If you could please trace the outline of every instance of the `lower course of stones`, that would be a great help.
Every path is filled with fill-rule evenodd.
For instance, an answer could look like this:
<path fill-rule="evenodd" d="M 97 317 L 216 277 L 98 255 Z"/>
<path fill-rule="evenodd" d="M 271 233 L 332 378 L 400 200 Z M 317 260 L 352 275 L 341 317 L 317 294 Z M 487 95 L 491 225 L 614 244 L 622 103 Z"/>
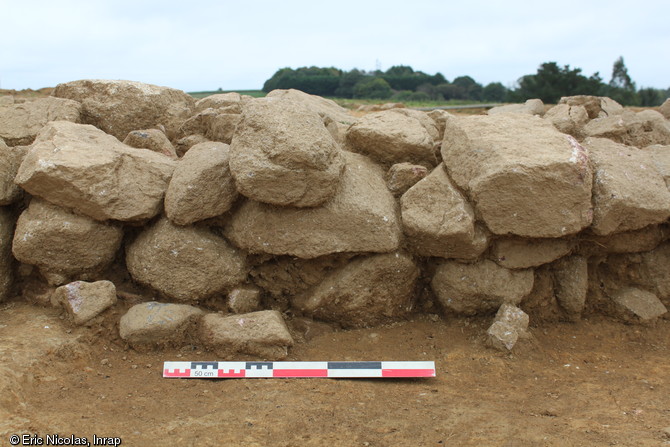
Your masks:
<path fill-rule="evenodd" d="M 581 96 L 565 98 L 548 110 L 539 100 L 492 109 L 487 115 L 463 117 L 442 111 L 422 112 L 397 107 L 356 118 L 333 102 L 293 90 L 276 90 L 260 100 L 228 92 L 196 101 L 178 90 L 133 82 L 85 80 L 58 85 L 52 97 L 25 102 L 6 97 L 0 105 L 0 300 L 14 296 L 63 309 L 72 324 L 94 326 L 109 317 L 112 306 L 125 309 L 118 323 L 119 336 L 137 350 L 194 344 L 215 351 L 219 357 L 281 359 L 310 331 L 383 325 L 417 312 L 441 313 L 447 316 L 496 315 L 488 332 L 491 346 L 506 350 L 528 335 L 528 325 L 554 320 L 574 320 L 594 311 L 645 325 L 665 316 L 670 305 L 670 230 L 670 121 L 667 101 L 659 110 L 629 111 L 608 98 Z"/>

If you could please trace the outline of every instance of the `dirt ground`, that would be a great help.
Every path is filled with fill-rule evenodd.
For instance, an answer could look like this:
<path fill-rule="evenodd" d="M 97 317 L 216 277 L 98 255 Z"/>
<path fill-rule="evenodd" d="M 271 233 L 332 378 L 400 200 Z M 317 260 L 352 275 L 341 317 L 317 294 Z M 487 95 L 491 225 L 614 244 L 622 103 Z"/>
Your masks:
<path fill-rule="evenodd" d="M 518 343 L 513 353 L 502 353 L 486 348 L 483 337 L 489 318 L 448 320 L 422 314 L 407 322 L 382 328 L 325 333 L 295 347 L 290 353 L 290 360 L 435 360 L 438 377 L 426 379 L 162 379 L 162 362 L 174 360 L 219 360 L 195 347 L 151 353 L 137 353 L 116 339 L 108 341 L 105 328 L 73 328 L 54 310 L 17 303 L 0 305 L 0 361 L 24 374 L 16 391 L 19 402 L 4 425 L 0 423 L 0 446 L 9 445 L 10 434 L 79 436 L 92 440 L 93 435 L 120 437 L 124 445 L 237 446 L 471 446 L 670 446 L 670 335 L 670 320 L 660 320 L 654 327 L 628 326 L 596 315 L 579 323 L 557 323 L 531 330 L 532 338 Z"/>

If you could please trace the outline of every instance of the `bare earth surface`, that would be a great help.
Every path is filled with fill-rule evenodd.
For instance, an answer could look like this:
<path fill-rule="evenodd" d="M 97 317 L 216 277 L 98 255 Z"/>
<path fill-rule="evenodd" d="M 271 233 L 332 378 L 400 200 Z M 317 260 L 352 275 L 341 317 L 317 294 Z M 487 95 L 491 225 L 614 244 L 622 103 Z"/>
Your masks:
<path fill-rule="evenodd" d="M 9 302 L 0 307 L 0 358 L 3 367 L 24 373 L 12 390 L 20 403 L 0 426 L 0 446 L 9 445 L 9 436 L 16 433 L 73 435 L 93 439 L 93 435 L 121 437 L 123 445 L 356 446 L 440 446 L 447 445 L 508 446 L 653 446 L 670 445 L 670 382 L 670 320 L 661 320 L 653 327 L 628 326 L 596 316 L 578 323 L 559 323 L 531 330 L 533 338 L 519 343 L 511 355 L 485 348 L 483 335 L 490 319 L 445 320 L 423 315 L 404 323 L 382 328 L 325 333 L 293 348 L 290 360 L 436 360 L 437 377 L 429 379 L 230 379 L 226 380 L 162 379 L 163 360 L 218 360 L 194 348 L 142 354 L 126 348 L 116 337 L 104 342 L 116 328 L 102 326 L 86 329 L 73 329 L 53 310 Z"/>

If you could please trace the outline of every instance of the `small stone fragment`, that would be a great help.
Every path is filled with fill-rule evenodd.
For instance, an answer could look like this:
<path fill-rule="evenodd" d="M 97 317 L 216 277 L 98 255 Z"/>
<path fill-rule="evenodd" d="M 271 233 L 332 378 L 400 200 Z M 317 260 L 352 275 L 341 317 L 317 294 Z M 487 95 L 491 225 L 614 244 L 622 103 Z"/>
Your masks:
<path fill-rule="evenodd" d="M 228 307 L 231 312 L 238 314 L 253 312 L 260 310 L 261 306 L 261 290 L 257 287 L 253 285 L 243 285 L 235 288 L 228 294 Z"/>
<path fill-rule="evenodd" d="M 397 197 L 403 194 L 416 183 L 428 175 L 428 169 L 423 166 L 404 162 L 392 165 L 387 174 L 387 186 L 393 195 Z"/>
<path fill-rule="evenodd" d="M 488 337 L 487 341 L 490 346 L 501 351 L 508 351 L 512 350 L 519 338 L 519 335 L 516 329 L 511 325 L 502 321 L 496 321 L 488 328 L 487 333 Z"/>
<path fill-rule="evenodd" d="M 148 129 L 144 130 L 135 130 L 130 132 L 124 140 L 123 143 L 134 148 L 147 149 L 162 154 L 171 158 L 177 158 L 176 150 L 170 141 L 164 133 L 157 129 Z"/>
<path fill-rule="evenodd" d="M 91 320 L 116 303 L 117 299 L 115 286 L 111 281 L 104 280 L 93 282 L 77 281 L 58 287 L 54 293 L 54 299 L 64 307 L 68 314 L 71 321 L 76 325 L 83 325 Z"/>

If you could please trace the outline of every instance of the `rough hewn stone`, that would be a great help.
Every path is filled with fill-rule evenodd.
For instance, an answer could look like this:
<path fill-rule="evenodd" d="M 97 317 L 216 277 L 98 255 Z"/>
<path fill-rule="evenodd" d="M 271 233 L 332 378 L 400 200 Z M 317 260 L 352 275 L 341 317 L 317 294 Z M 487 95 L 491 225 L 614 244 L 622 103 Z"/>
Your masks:
<path fill-rule="evenodd" d="M 547 111 L 544 118 L 550 121 L 559 131 L 573 136 L 578 139 L 582 139 L 583 135 L 583 128 L 589 120 L 589 116 L 585 107 L 581 106 L 570 106 L 566 104 L 558 104 Z"/>
<path fill-rule="evenodd" d="M 261 290 L 254 285 L 246 284 L 234 288 L 228 295 L 228 308 L 231 312 L 239 314 L 242 313 L 247 313 L 261 310 Z"/>
<path fill-rule="evenodd" d="M 619 143 L 640 148 L 655 144 L 670 145 L 670 122 L 663 117 L 660 113 L 652 110 L 647 110 L 636 113 L 626 109 L 621 115 L 610 116 L 591 120 L 584 128 L 584 135 L 591 137 L 606 138 Z"/>
<path fill-rule="evenodd" d="M 244 256 L 224 239 L 214 234 L 206 228 L 176 226 L 163 217 L 145 230 L 132 242 L 126 247 L 126 261 L 129 272 L 136 281 L 150 286 L 174 300 L 195 302 L 219 293 L 226 293 L 246 278 L 246 269 Z"/>
<path fill-rule="evenodd" d="M 592 177 L 586 152 L 573 137 L 558 132 L 551 123 L 538 117 L 515 114 L 501 114 L 492 116 L 455 117 L 447 119 L 442 151 L 442 157 L 452 179 L 459 187 L 467 193 L 487 226 L 494 234 L 514 234 L 527 237 L 558 237 L 578 232 L 591 223 L 591 193 Z"/>
<path fill-rule="evenodd" d="M 487 332 L 489 345 L 499 350 L 508 351 L 512 350 L 519 338 L 523 337 L 527 337 L 527 330 L 529 322 L 529 317 L 524 311 L 513 305 L 508 303 L 503 303 L 496 314 L 494 321 Z"/>
<path fill-rule="evenodd" d="M 584 144 L 588 148 L 594 168 L 594 183 L 593 194 L 594 208 L 592 230 L 599 235 L 605 235 L 617 232 L 639 229 L 652 224 L 662 223 L 670 217 L 670 193 L 662 177 L 657 170 L 649 154 L 633 147 L 629 147 L 601 138 L 588 138 Z"/>
<path fill-rule="evenodd" d="M 559 100 L 559 104 L 565 104 L 569 106 L 581 106 L 585 108 L 588 114 L 589 119 L 600 118 L 610 116 L 620 115 L 624 112 L 624 108 L 620 104 L 608 97 L 603 97 L 584 95 L 577 95 L 575 96 L 563 97 Z"/>
<path fill-rule="evenodd" d="M 17 202 L 22 196 L 22 190 L 14 182 L 17 172 L 28 148 L 21 146 L 11 148 L 6 145 L 2 139 L 0 139 L 0 205 L 7 205 Z"/>
<path fill-rule="evenodd" d="M 586 258 L 581 256 L 568 256 L 552 264 L 552 270 L 554 281 L 554 288 L 557 301 L 570 317 L 575 319 L 579 317 L 584 309 L 587 295 L 588 285 L 588 262 Z"/>
<path fill-rule="evenodd" d="M 326 125 L 331 121 L 349 125 L 357 119 L 349 113 L 347 109 L 343 108 L 333 101 L 319 96 L 308 94 L 298 90 L 292 89 L 285 90 L 277 89 L 268 93 L 267 97 L 280 99 L 283 101 L 290 101 L 295 102 L 319 114 Z"/>
<path fill-rule="evenodd" d="M 201 220 L 221 215 L 230 209 L 238 195 L 229 167 L 229 146 L 223 143 L 215 142 L 208 142 L 193 146 L 178 163 L 169 184 L 165 197 L 165 211 L 168 218 L 173 222 L 179 225 L 186 225 Z"/>
<path fill-rule="evenodd" d="M 196 101 L 189 95 L 180 90 L 137 82 L 120 80 L 80 80 L 57 85 L 52 96 L 79 101 L 82 105 L 82 123 L 91 124 L 123 141 L 129 132 L 134 130 L 151 128 L 161 125 L 166 129 L 166 134 L 170 138 L 174 137 L 179 126 L 190 114 Z"/>
<path fill-rule="evenodd" d="M 640 289 L 632 287 L 628 287 L 617 291 L 611 297 L 616 305 L 615 312 L 619 317 L 627 321 L 634 322 L 648 322 L 666 313 L 667 309 L 659 299 L 653 293 Z"/>
<path fill-rule="evenodd" d="M 491 259 L 503 267 L 514 269 L 534 267 L 551 262 L 567 254 L 573 249 L 575 244 L 571 241 L 563 239 L 528 239 L 514 237 L 510 238 L 502 238 L 495 241 L 492 246 L 491 255 Z"/>
<path fill-rule="evenodd" d="M 401 213 L 403 229 L 412 251 L 422 256 L 436 256 L 446 258 L 471 259 L 479 256 L 487 247 L 487 235 L 475 223 L 475 218 L 473 209 L 463 196 L 452 184 L 443 165 L 439 165 L 430 174 L 407 191 L 401 198 Z"/>
<path fill-rule="evenodd" d="M 136 130 L 129 132 L 123 143 L 134 148 L 147 149 L 156 152 L 174 159 L 177 158 L 176 150 L 168 138 L 161 130 L 155 129 L 147 129 L 145 130 Z"/>
<path fill-rule="evenodd" d="M 145 348 L 169 346 L 173 345 L 178 346 L 185 343 L 196 341 L 196 326 L 204 312 L 197 308 L 190 305 L 163 303 L 153 301 L 138 304 L 132 307 L 120 320 L 119 331 L 122 339 L 135 348 Z"/>
<path fill-rule="evenodd" d="M 88 279 L 100 272 L 112 262 L 120 246 L 123 233 L 120 227 L 96 221 L 88 217 L 75 214 L 65 209 L 33 197 L 29 206 L 18 219 L 13 242 L 13 253 L 18 260 L 24 263 L 37 266 L 42 274 L 53 284 L 62 284 L 68 282 L 68 279 Z"/>
<path fill-rule="evenodd" d="M 214 350 L 221 358 L 229 358 L 236 355 L 245 354 L 271 360 L 277 360 L 285 358 L 288 353 L 288 349 L 294 342 L 280 313 L 272 310 L 229 316 L 217 314 L 207 314 L 202 318 L 199 331 L 201 341 L 207 347 Z"/>
<path fill-rule="evenodd" d="M 438 265 L 431 283 L 432 288 L 444 308 L 449 311 L 465 315 L 472 315 L 489 312 L 497 309 L 504 303 L 517 304 L 532 291 L 534 278 L 532 269 L 518 270 L 510 270 L 499 266 L 491 260 L 485 260 L 470 264 L 465 264 L 454 261 L 446 261 Z"/>
<path fill-rule="evenodd" d="M 367 114 L 361 118 L 349 128 L 346 137 L 346 141 L 353 151 L 372 157 L 382 163 L 392 164 L 404 162 L 410 162 L 429 166 L 436 165 L 435 146 L 437 134 L 436 126 L 432 126 L 434 134 L 426 127 L 424 122 L 415 116 L 401 113 L 402 109 Z"/>
<path fill-rule="evenodd" d="M 62 120 L 80 123 L 81 106 L 78 102 L 66 99 L 47 97 L 3 107 L 0 107 L 0 136 L 9 146 L 26 145 L 31 144 L 42 128 L 49 122 Z"/>
<path fill-rule="evenodd" d="M 288 254 L 303 258 L 313 258 L 327 254 L 345 252 L 391 252 L 397 250 L 400 243 L 400 231 L 395 200 L 386 187 L 381 169 L 366 157 L 356 154 L 344 152 L 346 166 L 343 172 L 340 186 L 335 197 L 322 206 L 315 208 L 279 208 L 253 201 L 247 201 L 234 213 L 226 227 L 226 235 L 236 245 L 252 253 Z"/>
<path fill-rule="evenodd" d="M 316 112 L 307 109 L 294 102 L 271 98 L 261 98 L 246 104 L 230 148 L 230 169 L 239 192 L 253 200 L 278 205 L 289 205 L 299 207 L 311 207 L 320 205 L 334 196 L 339 184 L 344 162 L 342 153 Z"/>
<path fill-rule="evenodd" d="M 488 110 L 488 115 L 519 113 L 517 114 L 536 115 L 543 116 L 545 113 L 544 103 L 539 99 L 529 99 L 523 104 L 511 104 L 494 107 Z"/>
<path fill-rule="evenodd" d="M 670 145 L 652 145 L 644 148 L 644 151 L 649 154 L 655 166 L 664 179 L 667 187 L 670 189 Z"/>
<path fill-rule="evenodd" d="M 15 220 L 13 212 L 9 209 L 5 207 L 0 207 L 0 302 L 10 297 L 12 292 L 12 288 L 14 280 L 14 259 L 12 256 L 12 240 L 14 232 Z"/>
<path fill-rule="evenodd" d="M 61 206 L 72 209 L 98 220 L 115 219 L 125 221 L 141 220 L 151 218 L 161 211 L 165 192 L 176 163 L 167 157 L 150 151 L 131 148 L 92 126 L 59 121 L 50 123 L 41 131 L 32 148 L 25 157 L 20 167 L 15 181 L 28 192 Z"/>
<path fill-rule="evenodd" d="M 234 107 L 238 109 L 238 113 L 241 112 L 241 107 L 246 98 L 236 92 L 229 92 L 227 93 L 223 93 L 211 95 L 198 100 L 195 104 L 195 111 L 200 112 L 209 108 L 215 108 L 213 109 Z"/>
<path fill-rule="evenodd" d="M 66 311 L 69 317 L 70 321 L 76 325 L 83 325 L 99 315 L 107 309 L 115 304 L 117 300 L 116 292 L 116 288 L 111 281 L 104 280 L 94 282 L 76 281 L 59 287 L 55 290 L 53 300 L 60 303 Z"/>
<path fill-rule="evenodd" d="M 387 174 L 387 186 L 388 188 L 394 196 L 401 196 L 410 188 L 419 181 L 428 175 L 428 170 L 426 167 L 405 162 L 403 163 L 394 164 L 389 170 Z"/>
<path fill-rule="evenodd" d="M 391 253 L 353 259 L 344 266 L 331 272 L 320 284 L 306 292 L 295 297 L 292 301 L 293 306 L 308 315 L 320 320 L 336 322 L 345 327 L 363 327 L 372 326 L 395 320 L 407 314 L 413 308 L 414 291 L 420 270 L 409 255 L 401 253 Z"/>

